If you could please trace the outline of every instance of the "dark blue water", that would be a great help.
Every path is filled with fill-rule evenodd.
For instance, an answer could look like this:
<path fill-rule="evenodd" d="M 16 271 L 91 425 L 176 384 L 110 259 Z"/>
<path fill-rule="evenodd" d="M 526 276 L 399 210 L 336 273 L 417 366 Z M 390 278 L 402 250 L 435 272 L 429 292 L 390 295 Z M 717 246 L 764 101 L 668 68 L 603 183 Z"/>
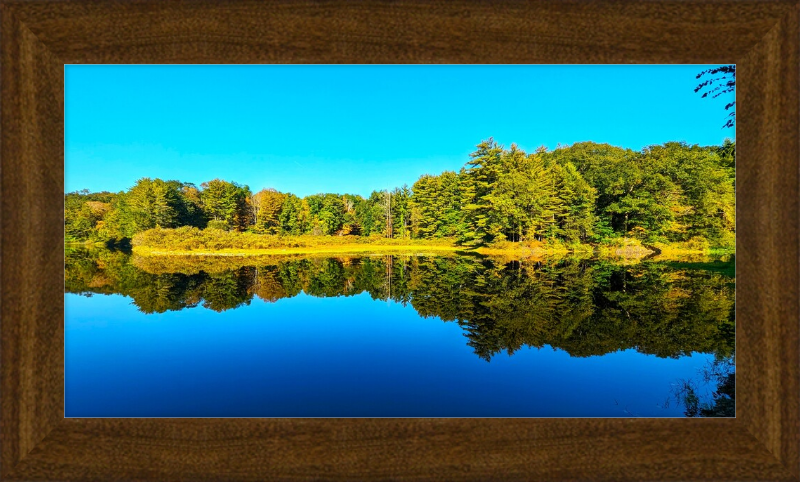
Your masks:
<path fill-rule="evenodd" d="M 233 284 L 233 292 L 245 293 L 225 307 L 205 303 L 194 284 L 175 295 L 175 275 L 161 273 L 145 280 L 148 296 L 180 300 L 178 308 L 147 309 L 155 302 L 132 288 L 146 272 L 126 273 L 121 281 L 114 281 L 114 272 L 109 268 L 79 272 L 85 285 L 65 295 L 65 354 L 66 390 L 65 413 L 67 417 L 645 417 L 683 417 L 683 409 L 670 395 L 678 380 L 693 379 L 715 358 L 714 352 L 646 353 L 665 350 L 640 346 L 600 348 L 602 354 L 577 356 L 548 344 L 523 343 L 518 347 L 499 346 L 486 355 L 478 345 L 496 343 L 507 338 L 487 338 L 482 327 L 458 318 L 447 322 L 438 316 L 421 317 L 412 300 L 430 295 L 408 287 L 408 300 L 381 299 L 366 291 L 331 296 L 307 294 L 316 279 L 306 274 L 306 289 L 280 297 L 254 297 L 252 285 Z M 568 332 L 578 340 L 594 337 L 588 332 L 598 319 Z M 559 335 L 560 344 L 574 352 L 580 350 Z M 620 303 L 641 302 L 640 293 Z M 363 262 L 351 278 L 364 274 Z M 172 276 L 172 285 L 163 285 L 164 276 Z M 68 270 L 68 291 L 74 283 Z M 597 304 L 596 296 L 589 296 L 590 303 Z M 191 276 L 204 276 L 202 269 Z M 526 331 L 537 327 L 522 325 Z M 480 303 L 493 303 L 490 297 Z"/>

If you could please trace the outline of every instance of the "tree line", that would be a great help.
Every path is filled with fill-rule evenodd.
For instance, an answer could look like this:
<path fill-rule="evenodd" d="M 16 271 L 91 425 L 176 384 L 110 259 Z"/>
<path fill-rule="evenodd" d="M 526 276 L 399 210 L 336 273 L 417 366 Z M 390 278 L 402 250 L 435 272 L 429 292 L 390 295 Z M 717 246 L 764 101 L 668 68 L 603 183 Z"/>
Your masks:
<path fill-rule="evenodd" d="M 662 357 L 675 357 L 697 352 L 714 353 L 722 357 L 733 355 L 735 338 L 733 277 L 717 268 L 717 263 L 699 269 L 665 263 L 647 262 L 627 267 L 604 261 L 508 262 L 475 256 L 392 256 L 374 257 L 238 259 L 137 257 L 119 251 L 78 249 L 66 253 L 66 293 L 116 293 L 131 297 L 137 308 L 146 314 L 202 306 L 215 311 L 229 310 L 251 302 L 255 296 L 270 303 L 302 293 L 318 297 L 352 296 L 367 292 L 374 300 L 391 300 L 412 306 L 422 317 L 434 317 L 459 324 L 476 355 L 488 361 L 499 352 L 513 353 L 524 346 L 539 347 L 549 345 L 565 350 L 573 356 L 593 356 L 630 348 Z M 732 268 L 732 261 L 721 266 Z"/>
<path fill-rule="evenodd" d="M 720 146 L 701 146 L 675 142 L 651 146 L 639 151 L 590 142 L 527 153 L 514 144 L 506 149 L 491 138 L 480 143 L 461 170 L 421 175 L 413 185 L 373 191 L 367 198 L 352 194 L 321 193 L 303 197 L 269 188 L 253 193 L 248 186 L 215 178 L 200 185 L 142 177 L 127 191 L 115 193 L 82 191 L 65 194 L 65 235 L 68 240 L 120 243 L 147 229 L 187 226 L 275 235 L 343 235 L 414 239 L 449 238 L 463 245 L 483 245 L 501 241 L 555 241 L 567 243 L 601 243 L 624 236 L 652 242 L 677 242 L 700 238 L 715 246 L 733 246 L 735 237 L 735 142 L 727 140 Z"/>

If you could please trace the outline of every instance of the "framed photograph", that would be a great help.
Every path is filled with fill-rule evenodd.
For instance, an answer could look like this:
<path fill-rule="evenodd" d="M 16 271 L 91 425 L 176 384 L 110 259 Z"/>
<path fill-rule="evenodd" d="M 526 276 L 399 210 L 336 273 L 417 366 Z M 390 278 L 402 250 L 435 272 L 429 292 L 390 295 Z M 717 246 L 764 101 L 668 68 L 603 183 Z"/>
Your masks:
<path fill-rule="evenodd" d="M 800 11 L 797 2 L 596 3 L 346 2 L 126 3 L 0 1 L 2 29 L 0 148 L 0 309 L 2 480 L 258 480 L 267 479 L 576 480 L 797 480 L 800 475 L 798 444 L 800 279 Z"/>
<path fill-rule="evenodd" d="M 724 106 L 735 107 L 735 65 L 66 65 L 65 70 L 65 417 L 367 417 L 442 418 L 735 416 L 735 135 Z M 665 105 L 649 123 L 632 116 L 655 90 Z M 487 115 L 464 103 L 494 93 Z M 708 77 L 712 99 L 694 91 Z"/>

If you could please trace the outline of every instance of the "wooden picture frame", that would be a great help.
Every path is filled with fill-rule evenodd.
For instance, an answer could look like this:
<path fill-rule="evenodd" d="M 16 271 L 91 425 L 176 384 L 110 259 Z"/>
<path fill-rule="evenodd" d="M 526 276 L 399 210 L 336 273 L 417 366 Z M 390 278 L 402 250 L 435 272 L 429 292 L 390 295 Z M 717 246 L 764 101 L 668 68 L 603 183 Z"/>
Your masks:
<path fill-rule="evenodd" d="M 800 339 L 800 83 L 799 1 L 661 1 L 642 2 L 394 1 L 137 1 L 125 2 L 0 0 L 2 21 L 0 175 L 0 307 L 2 480 L 374 480 L 563 480 L 798 480 L 800 476 Z M 76 63 L 671 63 L 738 64 L 737 269 L 737 419 L 63 419 L 64 337 L 63 312 L 64 64 Z M 659 92 L 641 109 L 659 109 Z"/>

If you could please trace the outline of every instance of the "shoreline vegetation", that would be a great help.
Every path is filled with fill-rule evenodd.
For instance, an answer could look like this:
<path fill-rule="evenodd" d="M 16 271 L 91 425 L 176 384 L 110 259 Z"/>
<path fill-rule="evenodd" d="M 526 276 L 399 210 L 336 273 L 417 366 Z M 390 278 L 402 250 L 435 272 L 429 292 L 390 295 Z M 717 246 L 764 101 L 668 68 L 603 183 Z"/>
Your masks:
<path fill-rule="evenodd" d="M 144 256 L 253 256 L 279 254 L 348 253 L 433 253 L 464 252 L 507 257 L 572 256 L 620 257 L 629 259 L 691 255 L 733 254 L 735 247 L 735 143 L 727 140 L 720 146 L 693 146 L 678 142 L 650 146 L 638 151 L 589 142 L 526 153 L 515 145 L 505 148 L 490 138 L 480 143 L 461 170 L 421 175 L 413 185 L 374 191 L 367 197 L 352 194 L 320 193 L 303 197 L 269 188 L 253 193 L 248 186 L 217 179 L 200 184 L 142 178 L 130 189 L 120 193 L 82 191 L 65 194 L 65 242 L 124 247 Z"/>
<path fill-rule="evenodd" d="M 685 255 L 717 255 L 734 254 L 734 249 L 711 249 L 707 243 L 696 242 L 643 244 L 635 238 L 618 238 L 614 243 L 600 244 L 576 244 L 568 245 L 557 242 L 516 242 L 502 241 L 483 246 L 466 246 L 458 244 L 456 239 L 438 239 L 432 240 L 396 239 L 376 237 L 368 238 L 356 236 L 285 236 L 231 232 L 210 228 L 204 230 L 188 227 L 174 229 L 156 228 L 135 235 L 132 241 L 132 253 L 143 256 L 197 256 L 242 257 L 280 255 L 316 255 L 359 254 L 368 255 L 391 254 L 423 254 L 474 253 L 482 255 L 522 258 L 534 258 L 549 256 L 640 258 L 656 256 L 661 259 Z M 89 242 L 66 244 L 82 246 L 104 244 Z"/>

